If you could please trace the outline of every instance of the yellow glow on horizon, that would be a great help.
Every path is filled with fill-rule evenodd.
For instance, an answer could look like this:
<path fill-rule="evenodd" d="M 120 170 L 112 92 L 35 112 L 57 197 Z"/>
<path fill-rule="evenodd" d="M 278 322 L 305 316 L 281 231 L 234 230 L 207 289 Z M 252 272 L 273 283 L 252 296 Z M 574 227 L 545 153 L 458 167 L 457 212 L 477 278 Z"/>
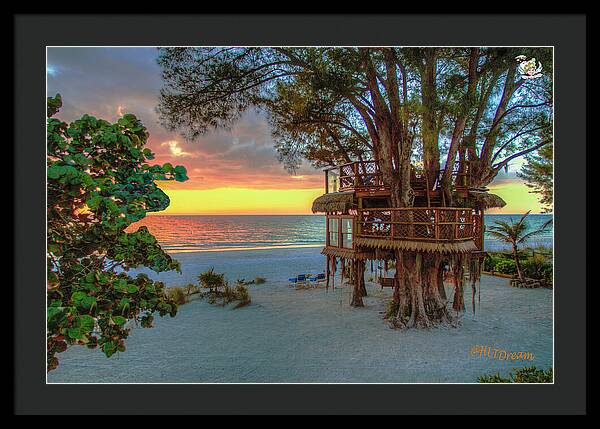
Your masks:
<path fill-rule="evenodd" d="M 152 214 L 254 214 L 258 215 L 279 214 L 311 214 L 312 201 L 325 192 L 322 188 L 300 189 L 257 189 L 233 187 L 200 190 L 178 189 L 162 189 L 171 199 L 170 206 L 164 211 Z M 537 194 L 529 193 L 529 188 L 522 183 L 515 182 L 489 186 L 491 192 L 496 194 L 503 198 L 508 204 L 502 209 L 490 209 L 488 213 L 523 213 L 529 210 L 533 213 L 538 213 L 542 211 Z"/>
<path fill-rule="evenodd" d="M 312 189 L 289 189 L 285 190 L 275 189 L 255 189 L 231 187 L 232 188 L 220 188 L 201 190 L 182 190 L 162 189 L 170 197 L 171 203 L 167 210 L 155 214 L 252 214 L 311 214 L 312 201 L 325 192 L 322 188 Z"/>
<path fill-rule="evenodd" d="M 502 208 L 490 209 L 488 213 L 509 214 L 524 213 L 530 210 L 533 213 L 542 213 L 542 208 L 538 200 L 539 194 L 531 193 L 529 188 L 523 183 L 517 182 L 508 183 L 499 185 L 489 185 L 490 192 L 498 195 L 506 201 L 507 205 Z"/>

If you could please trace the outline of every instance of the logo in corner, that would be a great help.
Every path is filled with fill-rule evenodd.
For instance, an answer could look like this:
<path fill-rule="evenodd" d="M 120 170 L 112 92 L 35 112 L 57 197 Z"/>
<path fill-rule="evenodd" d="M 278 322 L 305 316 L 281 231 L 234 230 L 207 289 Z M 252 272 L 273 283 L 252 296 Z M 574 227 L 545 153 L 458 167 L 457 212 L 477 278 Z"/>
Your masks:
<path fill-rule="evenodd" d="M 525 55 L 520 55 L 514 58 L 519 64 L 517 69 L 523 79 L 533 79 L 538 78 L 542 76 L 542 64 L 534 58 L 529 59 L 529 61 Z"/>

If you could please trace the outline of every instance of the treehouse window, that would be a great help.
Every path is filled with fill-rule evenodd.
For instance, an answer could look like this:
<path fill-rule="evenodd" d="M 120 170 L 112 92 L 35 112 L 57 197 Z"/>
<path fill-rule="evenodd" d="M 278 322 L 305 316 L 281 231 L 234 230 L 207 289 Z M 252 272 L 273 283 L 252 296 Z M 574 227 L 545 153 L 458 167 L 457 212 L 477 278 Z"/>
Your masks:
<path fill-rule="evenodd" d="M 339 223 L 339 219 L 335 218 L 330 218 L 329 221 L 328 232 L 329 230 L 329 237 L 328 244 L 329 246 L 338 247 L 338 242 L 339 226 L 338 228 Z"/>
<path fill-rule="evenodd" d="M 340 173 L 335 170 L 330 170 L 326 172 L 327 186 L 326 192 L 329 193 L 333 193 L 338 192 L 340 183 L 339 180 L 339 174 Z"/>
<path fill-rule="evenodd" d="M 347 248 L 353 248 L 353 222 L 352 218 L 341 218 L 341 237 L 342 247 Z"/>

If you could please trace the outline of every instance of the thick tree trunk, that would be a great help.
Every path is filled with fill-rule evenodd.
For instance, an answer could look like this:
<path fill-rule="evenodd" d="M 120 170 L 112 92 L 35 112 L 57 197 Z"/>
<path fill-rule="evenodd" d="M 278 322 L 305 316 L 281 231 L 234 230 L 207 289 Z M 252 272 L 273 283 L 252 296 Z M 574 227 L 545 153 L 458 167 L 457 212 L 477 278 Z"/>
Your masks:
<path fill-rule="evenodd" d="M 440 323 L 447 323 L 453 320 L 446 305 L 445 293 L 441 293 L 439 279 L 440 277 L 442 254 L 425 255 L 419 252 L 395 250 L 396 268 L 396 284 L 392 300 L 398 309 L 396 316 L 389 319 L 393 326 L 410 328 L 415 327 L 427 328 Z M 410 183 L 410 159 L 407 153 L 400 152 L 401 156 L 396 167 L 396 175 L 390 164 L 382 162 L 381 170 L 384 182 L 390 186 L 392 207 L 398 208 L 411 207 L 413 203 L 413 195 Z M 412 221 L 412 213 L 403 215 L 403 221 Z M 392 211 L 392 220 L 398 219 L 398 212 Z M 381 154 L 381 159 L 385 159 L 385 154 Z"/>
<path fill-rule="evenodd" d="M 435 51 L 431 49 L 426 56 L 424 65 L 421 71 L 422 103 L 423 107 L 421 131 L 423 147 L 423 162 L 429 185 L 433 186 L 440 172 L 439 129 L 436 116 L 437 110 L 436 75 L 437 75 Z"/>
<path fill-rule="evenodd" d="M 352 307 L 365 307 L 362 299 L 365 288 L 364 277 L 365 265 L 364 261 L 353 260 L 352 267 L 352 276 L 353 290 L 351 304 Z"/>
<path fill-rule="evenodd" d="M 425 255 L 419 252 L 395 250 L 396 268 L 396 285 L 393 297 L 394 308 L 398 308 L 395 317 L 390 317 L 390 323 L 397 327 L 428 327 L 452 321 L 452 317 L 447 307 L 445 299 L 440 291 L 439 281 L 441 266 L 442 254 Z M 376 153 L 383 181 L 390 189 L 391 206 L 395 208 L 412 207 L 414 194 L 410 183 L 411 166 L 410 162 L 411 148 L 411 143 L 389 129 L 384 122 L 376 126 L 379 132 L 377 136 Z M 412 212 L 407 212 L 402 216 L 404 221 L 410 222 L 412 218 Z M 396 221 L 399 217 L 398 211 L 392 211 L 391 219 Z M 358 301 L 358 293 L 355 293 L 356 297 L 354 304 L 360 305 L 363 301 Z M 358 288 L 357 282 L 354 288 Z"/>
<path fill-rule="evenodd" d="M 440 254 L 425 254 L 418 252 L 399 251 L 396 255 L 396 285 L 392 299 L 398 310 L 396 316 L 390 319 L 391 324 L 396 327 L 407 328 L 415 327 L 420 328 L 426 328 L 442 323 L 452 323 L 454 319 L 448 310 L 445 294 L 440 292 L 441 287 L 443 290 L 442 259 Z"/>
<path fill-rule="evenodd" d="M 365 281 L 364 282 L 365 262 L 363 261 L 359 261 L 360 264 L 362 264 L 362 269 L 361 267 L 362 274 L 361 278 L 362 278 L 359 283 L 360 292 L 362 297 L 366 297 L 367 295 L 367 291 Z"/>
<path fill-rule="evenodd" d="M 440 268 L 439 268 L 437 273 L 438 279 L 437 278 L 438 286 L 438 290 L 440 295 L 442 299 L 446 300 L 448 298 L 447 297 L 444 285 L 444 261 L 442 260 L 440 264 Z"/>

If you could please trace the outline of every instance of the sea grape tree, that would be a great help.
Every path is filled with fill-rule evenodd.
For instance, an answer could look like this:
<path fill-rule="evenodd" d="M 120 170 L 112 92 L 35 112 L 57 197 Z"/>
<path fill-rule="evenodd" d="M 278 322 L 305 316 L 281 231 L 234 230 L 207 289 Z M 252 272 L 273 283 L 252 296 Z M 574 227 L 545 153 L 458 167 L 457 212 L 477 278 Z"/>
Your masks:
<path fill-rule="evenodd" d="M 132 232 L 125 231 L 131 224 L 145 217 L 146 213 L 164 210 L 169 204 L 169 197 L 155 184 L 157 180 L 187 181 L 186 169 L 181 166 L 147 164 L 154 156 L 147 147 L 148 131 L 133 114 L 124 114 L 115 124 L 86 114 L 69 124 L 54 117 L 62 105 L 61 96 L 48 97 L 47 142 L 47 370 L 52 370 L 58 366 L 57 354 L 74 344 L 102 350 L 107 357 L 125 350 L 124 342 L 130 331 L 132 323 L 151 328 L 154 314 L 175 316 L 178 306 L 165 295 L 163 283 L 151 280 L 146 274 L 128 275 L 129 270 L 138 267 L 147 267 L 157 272 L 179 269 L 179 264 L 163 251 L 154 236 L 143 226 Z"/>

